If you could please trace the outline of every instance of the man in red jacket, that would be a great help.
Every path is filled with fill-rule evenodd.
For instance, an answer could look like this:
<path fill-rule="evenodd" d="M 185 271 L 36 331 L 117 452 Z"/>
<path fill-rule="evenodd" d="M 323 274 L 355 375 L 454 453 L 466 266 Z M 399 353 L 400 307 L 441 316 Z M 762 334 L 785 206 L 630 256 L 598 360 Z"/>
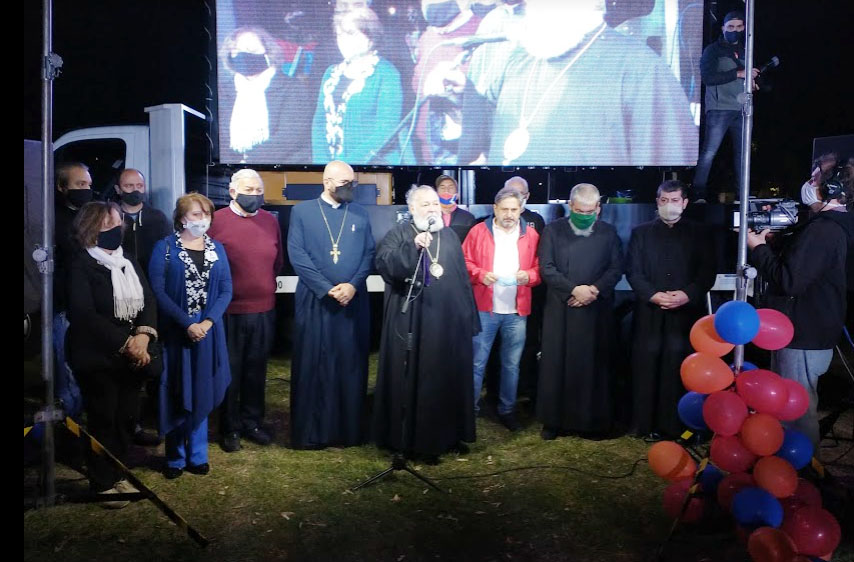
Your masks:
<path fill-rule="evenodd" d="M 484 371 L 496 334 L 501 331 L 501 369 L 498 414 L 500 422 L 512 432 L 521 428 L 514 413 L 521 355 L 525 342 L 527 316 L 531 313 L 531 287 L 540 283 L 539 266 L 537 255 L 539 233 L 520 220 L 523 198 L 516 189 L 504 188 L 495 195 L 494 216 L 472 228 L 463 245 L 463 251 L 479 314 L 482 330 L 474 339 L 474 386 L 475 412 L 478 407 Z"/>

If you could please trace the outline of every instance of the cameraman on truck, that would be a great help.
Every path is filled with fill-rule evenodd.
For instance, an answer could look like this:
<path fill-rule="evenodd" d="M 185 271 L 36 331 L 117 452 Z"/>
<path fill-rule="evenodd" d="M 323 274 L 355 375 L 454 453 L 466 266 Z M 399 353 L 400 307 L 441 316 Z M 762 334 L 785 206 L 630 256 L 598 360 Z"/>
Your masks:
<path fill-rule="evenodd" d="M 851 178 L 845 173 L 840 173 L 820 185 L 821 205 L 810 219 L 788 235 L 769 238 L 769 229 L 760 232 L 748 231 L 747 242 L 750 251 L 750 261 L 768 283 L 767 305 L 788 315 L 794 326 L 794 337 L 787 347 L 776 351 L 772 358 L 772 369 L 783 377 L 801 383 L 809 393 L 810 402 L 807 413 L 788 425 L 806 434 L 817 448 L 821 438 L 817 416 L 817 386 L 819 377 L 828 370 L 845 322 L 846 292 L 854 277 L 850 271 L 854 264 L 854 215 L 845 208 L 852 195 Z"/>

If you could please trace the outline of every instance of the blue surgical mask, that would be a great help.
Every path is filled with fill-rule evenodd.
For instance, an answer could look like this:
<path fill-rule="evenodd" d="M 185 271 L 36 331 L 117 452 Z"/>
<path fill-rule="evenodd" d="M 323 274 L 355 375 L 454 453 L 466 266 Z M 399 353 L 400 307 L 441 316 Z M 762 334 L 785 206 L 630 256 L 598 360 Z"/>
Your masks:
<path fill-rule="evenodd" d="M 497 280 L 497 284 L 501 286 L 516 286 L 517 282 L 516 278 L 512 276 L 506 277 L 499 277 Z"/>
<path fill-rule="evenodd" d="M 207 218 L 194 221 L 188 221 L 183 227 L 190 232 L 192 236 L 197 238 L 203 236 L 208 230 L 211 224 L 211 220 Z"/>

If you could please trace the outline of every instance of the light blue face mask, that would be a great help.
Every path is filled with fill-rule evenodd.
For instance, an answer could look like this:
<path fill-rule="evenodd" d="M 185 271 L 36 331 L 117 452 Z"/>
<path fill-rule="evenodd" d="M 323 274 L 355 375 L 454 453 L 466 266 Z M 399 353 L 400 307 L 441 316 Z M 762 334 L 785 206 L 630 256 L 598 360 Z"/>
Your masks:
<path fill-rule="evenodd" d="M 510 276 L 506 277 L 499 277 L 496 284 L 503 286 L 517 286 L 517 281 L 515 276 Z"/>

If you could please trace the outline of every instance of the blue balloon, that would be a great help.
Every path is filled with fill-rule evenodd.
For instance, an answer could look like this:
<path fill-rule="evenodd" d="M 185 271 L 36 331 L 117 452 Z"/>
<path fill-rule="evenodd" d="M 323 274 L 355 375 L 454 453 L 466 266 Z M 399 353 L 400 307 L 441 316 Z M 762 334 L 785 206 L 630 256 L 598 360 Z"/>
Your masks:
<path fill-rule="evenodd" d="M 763 489 L 756 487 L 748 487 L 740 491 L 734 496 L 732 504 L 732 512 L 738 523 L 748 528 L 753 529 L 763 526 L 779 527 L 783 520 L 783 508 L 779 501 L 771 494 Z"/>
<path fill-rule="evenodd" d="M 694 430 L 706 430 L 707 426 L 703 418 L 703 405 L 707 395 L 689 391 L 679 400 L 677 408 L 679 417 L 685 425 Z"/>
<path fill-rule="evenodd" d="M 717 333 L 723 340 L 736 345 L 741 345 L 749 342 L 755 337 L 759 330 L 760 322 L 758 314 L 753 306 L 743 301 L 729 301 L 720 306 L 714 316 L 714 326 Z"/>
<path fill-rule="evenodd" d="M 754 370 L 759 369 L 757 368 L 759 367 L 752 363 L 745 361 L 743 361 L 741 372 L 745 372 L 750 370 Z M 735 364 L 731 362 L 730 367 L 735 373 Z"/>
<path fill-rule="evenodd" d="M 707 495 L 714 497 L 720 481 L 724 478 L 724 474 L 718 468 L 711 464 L 708 464 L 700 475 L 699 479 L 703 492 Z"/>
<path fill-rule="evenodd" d="M 814 446 L 808 437 L 804 434 L 796 430 L 786 429 L 782 446 L 775 454 L 791 463 L 797 471 L 809 464 L 813 456 L 814 450 Z"/>

